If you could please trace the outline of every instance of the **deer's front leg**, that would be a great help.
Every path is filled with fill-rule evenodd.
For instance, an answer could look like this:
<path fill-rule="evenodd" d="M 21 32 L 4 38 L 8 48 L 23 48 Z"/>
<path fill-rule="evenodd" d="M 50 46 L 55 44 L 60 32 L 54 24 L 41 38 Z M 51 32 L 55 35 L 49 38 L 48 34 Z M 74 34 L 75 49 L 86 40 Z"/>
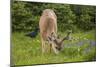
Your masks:
<path fill-rule="evenodd" d="M 52 44 L 52 48 L 55 54 L 58 54 L 60 52 L 54 47 L 56 47 L 55 44 Z"/>

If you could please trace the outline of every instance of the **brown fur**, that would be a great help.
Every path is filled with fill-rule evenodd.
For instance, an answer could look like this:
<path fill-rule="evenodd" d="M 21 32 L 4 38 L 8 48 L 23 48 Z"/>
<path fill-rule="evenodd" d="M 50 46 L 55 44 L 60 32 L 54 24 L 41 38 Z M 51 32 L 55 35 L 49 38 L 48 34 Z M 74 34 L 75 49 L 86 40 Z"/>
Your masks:
<path fill-rule="evenodd" d="M 57 19 L 56 15 L 53 10 L 49 9 L 45 9 L 43 12 L 41 17 L 40 18 L 39 24 L 40 32 L 41 39 L 42 45 L 42 51 L 43 53 L 48 50 L 46 50 L 46 45 L 49 45 L 47 44 L 46 43 L 47 38 L 48 40 L 48 35 L 49 37 L 51 33 L 54 33 L 55 37 L 57 34 Z M 51 44 L 50 47 L 51 50 L 51 46 L 52 47 L 55 53 L 56 53 L 56 52 L 54 44 Z"/>

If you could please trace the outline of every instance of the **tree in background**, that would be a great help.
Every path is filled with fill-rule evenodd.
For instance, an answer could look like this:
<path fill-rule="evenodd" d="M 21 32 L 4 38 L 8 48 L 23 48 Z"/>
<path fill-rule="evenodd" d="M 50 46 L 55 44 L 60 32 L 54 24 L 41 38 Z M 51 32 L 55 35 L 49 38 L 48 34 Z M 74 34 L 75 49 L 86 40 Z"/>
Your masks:
<path fill-rule="evenodd" d="M 72 10 L 76 16 L 76 20 L 75 25 L 79 28 L 83 30 L 90 30 L 95 29 L 96 23 L 96 10 L 95 12 L 96 8 L 95 6 L 87 6 L 75 5 L 71 5 L 71 8 Z"/>
<path fill-rule="evenodd" d="M 39 19 L 43 10 L 46 9 L 50 9 L 54 10 L 57 16 L 58 30 L 58 31 L 65 32 L 68 30 L 74 30 L 72 31 L 77 32 L 79 28 L 80 29 L 85 31 L 86 30 L 90 30 L 95 29 L 95 6 L 84 6 L 76 5 L 62 4 L 42 3 L 37 3 L 18 1 L 13 1 L 12 4 L 11 15 L 12 13 L 12 31 L 31 31 L 35 29 L 37 26 L 38 28 Z"/>

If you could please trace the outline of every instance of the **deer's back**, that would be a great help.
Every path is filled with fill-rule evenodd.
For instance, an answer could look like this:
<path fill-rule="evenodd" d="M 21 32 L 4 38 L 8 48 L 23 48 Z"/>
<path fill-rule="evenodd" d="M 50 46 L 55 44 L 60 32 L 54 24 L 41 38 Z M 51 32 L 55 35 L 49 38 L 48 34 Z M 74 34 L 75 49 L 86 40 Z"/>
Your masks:
<path fill-rule="evenodd" d="M 40 18 L 39 26 L 40 28 L 40 33 L 44 36 L 42 37 L 47 38 L 45 37 L 49 35 L 53 32 L 56 32 L 57 31 L 56 26 L 57 28 L 57 20 L 56 16 L 54 12 L 49 10 L 45 11 L 47 10 L 44 10 L 41 17 Z"/>

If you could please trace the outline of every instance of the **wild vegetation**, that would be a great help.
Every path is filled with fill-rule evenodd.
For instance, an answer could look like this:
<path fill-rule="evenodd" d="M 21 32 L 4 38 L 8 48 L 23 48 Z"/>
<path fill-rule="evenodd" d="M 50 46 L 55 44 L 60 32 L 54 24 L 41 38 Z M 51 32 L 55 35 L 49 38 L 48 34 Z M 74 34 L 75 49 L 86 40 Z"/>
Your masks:
<path fill-rule="evenodd" d="M 96 10 L 95 12 L 96 8 L 95 6 L 91 6 L 83 5 L 85 6 L 79 5 L 62 4 L 44 3 L 36 3 L 30 2 L 16 1 L 12 1 L 11 12 L 12 25 L 11 26 L 12 30 L 11 43 L 12 48 L 11 49 L 12 60 L 14 65 L 30 65 L 34 64 L 57 63 L 72 62 L 89 61 L 95 61 L 96 59 L 96 37 L 95 39 L 96 33 L 95 35 L 96 31 L 95 29 L 96 25 Z M 44 54 L 43 56 L 41 53 L 41 44 L 39 32 L 36 37 L 32 38 L 25 36 L 26 33 L 33 31 L 37 28 L 39 24 L 39 20 L 42 12 L 44 9 L 50 9 L 54 10 L 57 16 L 58 33 L 58 35 L 59 33 L 61 38 L 65 36 L 67 33 L 67 32 L 71 30 L 72 32 L 71 36 L 71 40 L 66 40 L 64 43 L 64 47 L 62 51 L 57 55 L 56 56 L 53 52 Z"/>
<path fill-rule="evenodd" d="M 52 52 L 54 51 L 50 52 L 52 53 L 48 52 L 43 55 L 42 56 L 41 48 L 41 44 L 40 37 L 39 35 L 35 38 L 33 39 L 29 37 L 23 35 L 26 33 L 20 32 L 22 33 L 17 32 L 13 33 L 12 36 L 12 57 L 14 65 L 28 65 L 35 64 L 56 63 L 71 62 L 75 62 L 90 61 L 95 61 L 96 59 L 96 50 L 95 31 L 91 31 L 87 33 L 75 33 L 71 35 L 76 39 L 78 40 L 67 41 L 67 40 L 65 41 L 63 50 L 57 55 Z M 67 34 L 63 33 L 63 36 Z M 82 35 L 86 35 L 84 36 L 82 38 Z"/>
<path fill-rule="evenodd" d="M 44 9 L 50 9 L 54 10 L 57 16 L 58 27 L 58 31 L 63 32 L 67 31 L 68 30 L 73 30 L 73 32 L 77 32 L 79 30 L 83 30 L 85 31 L 95 29 L 96 20 L 95 22 L 96 15 L 95 17 L 96 10 L 95 12 L 96 8 L 95 6 L 87 6 L 77 5 L 61 4 L 57 4 L 43 3 L 39 3 L 25 2 L 15 1 L 13 2 L 12 3 L 12 10 L 11 8 L 12 16 L 12 31 L 33 31 L 38 25 L 41 14 Z"/>

